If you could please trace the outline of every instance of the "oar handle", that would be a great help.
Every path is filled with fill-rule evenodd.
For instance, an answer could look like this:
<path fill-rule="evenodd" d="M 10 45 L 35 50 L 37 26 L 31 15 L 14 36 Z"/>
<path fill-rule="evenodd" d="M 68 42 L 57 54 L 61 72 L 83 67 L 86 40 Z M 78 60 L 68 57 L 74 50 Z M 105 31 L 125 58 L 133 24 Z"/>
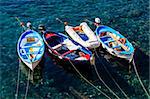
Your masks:
<path fill-rule="evenodd" d="M 89 22 L 91 25 L 95 23 L 87 19 L 86 19 L 83 21 Z"/>
<path fill-rule="evenodd" d="M 21 22 L 19 18 L 17 17 L 15 17 L 18 22 Z"/>
<path fill-rule="evenodd" d="M 55 19 L 61 23 L 64 23 L 61 19 L 57 18 Z"/>
<path fill-rule="evenodd" d="M 64 21 L 64 23 L 61 19 L 57 18 L 56 19 L 56 20 L 65 25 L 68 25 L 68 22 Z"/>
<path fill-rule="evenodd" d="M 15 17 L 16 20 L 20 23 L 21 27 L 25 30 L 26 30 L 26 28 L 23 24 L 21 26 L 21 23 L 24 23 L 22 22 L 21 21 L 18 17 Z"/>
<path fill-rule="evenodd" d="M 125 51 L 129 51 L 129 49 L 123 44 L 119 41 L 118 40 L 113 34 L 109 33 L 110 36 L 119 44 L 120 44 L 120 45 Z"/>

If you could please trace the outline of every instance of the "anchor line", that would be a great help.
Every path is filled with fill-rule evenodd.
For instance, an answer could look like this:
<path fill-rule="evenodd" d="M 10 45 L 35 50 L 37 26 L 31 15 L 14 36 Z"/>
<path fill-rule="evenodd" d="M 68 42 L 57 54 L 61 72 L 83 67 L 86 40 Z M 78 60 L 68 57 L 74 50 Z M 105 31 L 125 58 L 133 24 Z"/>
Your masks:
<path fill-rule="evenodd" d="M 18 69 L 18 73 L 17 76 L 18 74 L 17 81 L 17 86 L 15 95 L 15 99 L 18 99 L 18 93 L 19 89 L 20 77 L 20 65 L 19 65 Z M 19 60 L 19 64 L 20 62 L 22 60 Z"/>
<path fill-rule="evenodd" d="M 27 82 L 25 95 L 25 99 L 27 99 L 28 89 L 29 89 L 29 85 L 30 73 L 30 67 L 29 69 Z"/>
<path fill-rule="evenodd" d="M 111 99 L 107 94 L 102 91 L 89 81 L 82 75 L 72 62 L 69 60 L 70 63 L 75 70 L 80 76 L 80 77 L 90 85 L 93 87 L 102 94 L 109 99 Z"/>
<path fill-rule="evenodd" d="M 102 64 L 105 70 L 108 74 L 111 79 L 111 78 L 120 91 L 123 93 L 123 94 L 128 99 L 130 98 L 127 95 L 121 88 L 118 84 L 107 69 L 107 67 L 101 62 L 102 65 Z M 97 54 L 97 51 L 95 50 L 96 55 L 98 57 L 99 61 L 101 60 L 99 58 L 100 58 L 99 55 Z M 96 69 L 95 67 L 97 66 L 94 66 L 94 68 Z M 98 75 L 100 75 L 98 74 Z M 97 70 L 96 70 L 97 71 Z M 97 72 L 98 73 L 98 72 Z"/>
<path fill-rule="evenodd" d="M 143 84 L 141 79 L 136 68 L 136 66 L 133 58 L 133 61 L 132 61 L 135 72 L 138 79 L 142 87 L 142 88 L 148 97 L 149 99 L 150 96 L 145 87 L 144 84 Z"/>
<path fill-rule="evenodd" d="M 111 89 L 111 88 L 108 87 L 108 86 L 100 76 L 96 67 L 96 65 L 93 65 L 97 75 L 99 79 L 110 92 L 118 99 L 120 99 L 119 96 L 114 93 Z"/>

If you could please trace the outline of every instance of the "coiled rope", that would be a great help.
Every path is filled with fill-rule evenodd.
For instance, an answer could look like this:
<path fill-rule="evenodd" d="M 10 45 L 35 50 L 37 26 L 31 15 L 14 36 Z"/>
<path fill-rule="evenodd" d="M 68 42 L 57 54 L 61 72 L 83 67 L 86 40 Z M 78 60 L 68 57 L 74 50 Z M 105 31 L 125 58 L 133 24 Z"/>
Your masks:
<path fill-rule="evenodd" d="M 107 94 L 102 91 L 89 81 L 80 73 L 73 63 L 69 60 L 70 63 L 75 70 L 80 76 L 80 77 L 93 87 L 102 94 L 109 99 L 111 99 Z"/>
<path fill-rule="evenodd" d="M 107 69 L 107 67 L 103 64 L 99 58 L 100 58 L 99 55 L 98 56 L 96 49 L 95 51 L 96 55 L 101 63 L 105 70 L 109 76 L 113 81 L 118 88 L 123 94 L 126 98 L 126 99 L 130 99 L 129 98 L 127 95 L 121 88 L 115 80 Z M 97 66 L 94 66 L 94 67 L 96 70 L 95 70 L 99 77 L 99 74 L 97 70 L 95 67 Z"/>
<path fill-rule="evenodd" d="M 141 80 L 136 68 L 136 66 L 133 58 L 133 61 L 132 61 L 135 72 L 138 79 L 142 87 L 142 88 L 146 94 L 149 99 L 150 97 L 150 96 L 145 87 L 144 88 L 144 84 L 142 82 L 142 80 Z"/>

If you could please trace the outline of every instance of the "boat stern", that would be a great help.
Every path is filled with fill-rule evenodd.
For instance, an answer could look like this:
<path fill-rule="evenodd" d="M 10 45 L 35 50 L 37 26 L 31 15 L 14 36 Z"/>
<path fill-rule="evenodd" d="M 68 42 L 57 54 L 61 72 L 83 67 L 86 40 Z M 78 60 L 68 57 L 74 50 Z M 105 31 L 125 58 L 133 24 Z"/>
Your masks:
<path fill-rule="evenodd" d="M 95 58 L 94 54 L 93 54 L 90 59 L 90 63 L 91 65 L 95 65 Z"/>
<path fill-rule="evenodd" d="M 88 48 L 98 48 L 100 46 L 100 42 L 97 40 L 95 41 L 89 41 L 90 47 Z"/>

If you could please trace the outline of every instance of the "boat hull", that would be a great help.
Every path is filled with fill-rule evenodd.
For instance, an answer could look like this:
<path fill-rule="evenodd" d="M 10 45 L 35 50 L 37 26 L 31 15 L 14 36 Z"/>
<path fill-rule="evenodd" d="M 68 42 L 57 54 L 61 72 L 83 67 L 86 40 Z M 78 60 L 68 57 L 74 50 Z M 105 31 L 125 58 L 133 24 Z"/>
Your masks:
<path fill-rule="evenodd" d="M 58 58 L 60 60 L 64 61 L 82 63 L 83 61 L 86 62 L 90 62 L 90 60 L 93 60 L 92 52 L 90 51 L 86 48 L 85 48 L 81 45 L 74 41 L 70 39 L 65 35 L 61 33 L 54 33 L 50 32 L 52 33 L 47 33 L 43 35 L 44 42 L 46 43 L 47 47 L 47 52 Z"/>
<path fill-rule="evenodd" d="M 34 70 L 34 68 L 38 65 L 41 60 L 43 55 L 44 55 L 44 52 L 45 48 L 44 43 L 41 36 L 35 31 L 33 30 L 28 30 L 23 33 L 21 35 L 18 41 L 17 46 L 17 52 L 20 59 L 32 70 Z"/>
<path fill-rule="evenodd" d="M 78 31 L 78 32 L 73 29 L 76 27 L 69 26 L 65 26 L 65 30 L 72 39 L 80 44 L 85 47 L 90 49 L 97 48 L 98 48 L 100 44 L 95 34 L 88 26 L 85 22 L 84 22 L 80 24 L 80 27 L 82 27 L 82 31 Z"/>
<path fill-rule="evenodd" d="M 95 31 L 98 39 L 104 49 L 112 55 L 116 56 L 116 57 L 125 59 L 129 61 L 130 62 L 132 61 L 134 53 L 134 49 L 131 43 L 122 35 L 117 31 L 107 26 L 99 26 Z M 122 44 L 119 40 L 121 39 L 125 39 L 125 44 Z M 112 46 L 108 45 L 111 43 L 114 42 L 112 43 L 116 45 L 110 45 Z"/>

